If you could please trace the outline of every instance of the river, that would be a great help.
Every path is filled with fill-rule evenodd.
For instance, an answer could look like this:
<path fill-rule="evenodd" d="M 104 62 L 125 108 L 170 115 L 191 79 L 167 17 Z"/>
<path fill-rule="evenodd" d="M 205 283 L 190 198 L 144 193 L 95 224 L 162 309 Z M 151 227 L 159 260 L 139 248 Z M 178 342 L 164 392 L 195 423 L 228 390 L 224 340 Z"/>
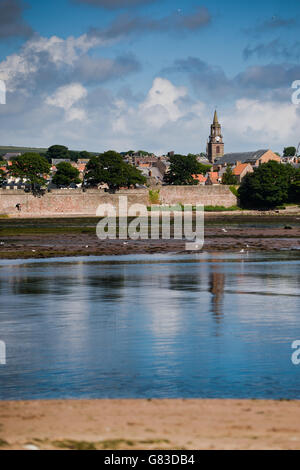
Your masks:
<path fill-rule="evenodd" d="M 221 253 L 145 255 L 4 261 L 0 261 L 0 340 L 6 342 L 6 365 L 0 366 L 0 400 L 72 398 L 234 398 L 300 399 L 300 367 L 292 364 L 292 342 L 300 339 L 300 254 L 289 252 L 276 253 Z"/>

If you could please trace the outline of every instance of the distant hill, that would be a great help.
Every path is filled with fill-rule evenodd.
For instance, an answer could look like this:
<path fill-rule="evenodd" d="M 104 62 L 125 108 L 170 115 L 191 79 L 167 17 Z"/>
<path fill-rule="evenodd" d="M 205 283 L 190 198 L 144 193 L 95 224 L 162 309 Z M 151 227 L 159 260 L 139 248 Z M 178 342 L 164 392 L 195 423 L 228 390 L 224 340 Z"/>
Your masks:
<path fill-rule="evenodd" d="M 22 154 L 27 152 L 40 153 L 44 153 L 48 150 L 45 148 L 38 148 L 18 147 L 10 146 L 4 147 L 6 146 L 0 146 L 0 155 L 4 155 L 8 153 L 22 153 Z"/>
<path fill-rule="evenodd" d="M 23 154 L 28 152 L 37 153 L 46 153 L 48 149 L 46 148 L 35 148 L 25 147 L 5 146 L 0 146 L 0 156 L 2 156 L 8 153 L 19 153 Z M 100 153 L 98 152 L 88 152 L 93 155 L 97 155 Z"/>

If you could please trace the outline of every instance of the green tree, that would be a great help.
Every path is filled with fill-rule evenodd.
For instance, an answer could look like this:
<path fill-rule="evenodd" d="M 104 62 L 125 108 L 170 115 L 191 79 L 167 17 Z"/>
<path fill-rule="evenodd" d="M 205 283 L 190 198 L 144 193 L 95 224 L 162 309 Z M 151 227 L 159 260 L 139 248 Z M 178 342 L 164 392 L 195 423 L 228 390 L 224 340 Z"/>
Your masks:
<path fill-rule="evenodd" d="M 238 180 L 236 176 L 233 174 L 232 169 L 230 166 L 227 166 L 226 170 L 222 177 L 222 184 L 227 185 L 234 185 L 238 184 Z"/>
<path fill-rule="evenodd" d="M 127 187 L 138 184 L 145 184 L 146 179 L 139 170 L 129 164 L 125 163 L 121 155 L 113 151 L 109 151 L 102 154 L 98 157 L 93 156 L 90 160 L 86 167 L 85 182 L 88 186 L 96 186 L 99 184 L 107 184 L 110 189 L 114 191 L 122 187 Z"/>
<path fill-rule="evenodd" d="M 176 154 L 170 158 L 170 166 L 169 170 L 165 175 L 164 179 L 166 183 L 173 185 L 197 185 L 198 181 L 193 178 L 193 174 L 194 175 L 207 172 L 207 166 L 199 163 L 195 155 L 188 156 Z"/>
<path fill-rule="evenodd" d="M 69 158 L 72 161 L 77 162 L 81 157 L 81 156 L 79 151 L 75 151 L 69 150 L 68 153 L 68 157 L 65 158 Z"/>
<path fill-rule="evenodd" d="M 52 159 L 69 159 L 70 157 L 69 151 L 67 147 L 60 145 L 54 145 L 50 147 L 49 147 L 46 153 L 46 158 L 47 158 L 50 163 Z"/>
<path fill-rule="evenodd" d="M 4 170 L 0 169 L 0 185 L 2 185 L 6 178 L 6 174 Z"/>
<path fill-rule="evenodd" d="M 78 160 L 83 159 L 89 159 L 91 158 L 91 154 L 89 152 L 85 151 L 77 151 L 69 150 L 68 152 L 70 160 L 77 162 Z"/>
<path fill-rule="evenodd" d="M 296 155 L 296 151 L 297 151 L 295 147 L 291 146 L 292 147 L 288 147 L 284 148 L 283 156 L 286 157 L 292 157 Z"/>
<path fill-rule="evenodd" d="M 199 169 L 200 171 L 198 172 L 204 175 L 206 175 L 206 173 L 210 171 L 212 166 L 211 165 L 207 165 L 199 162 Z"/>
<path fill-rule="evenodd" d="M 271 209 L 289 200 L 291 184 L 295 176 L 295 169 L 290 165 L 284 165 L 274 161 L 269 162 L 256 167 L 253 173 L 249 173 L 244 177 L 238 193 L 240 201 L 242 207 L 256 209 L 262 208 L 265 209 Z"/>
<path fill-rule="evenodd" d="M 41 186 L 45 184 L 47 180 L 43 177 L 49 174 L 50 170 L 50 165 L 46 158 L 36 153 L 26 153 L 21 156 L 17 157 L 13 162 L 10 168 L 10 172 L 12 176 L 20 178 L 23 180 L 27 180 L 31 185 L 33 190 L 36 186 Z"/>
<path fill-rule="evenodd" d="M 199 163 L 199 169 L 198 174 L 202 174 L 204 175 L 208 172 L 209 172 L 212 166 L 213 165 L 202 164 L 204 163 L 198 162 Z M 189 153 L 187 156 L 189 158 L 196 159 L 198 161 L 198 155 Z"/>
<path fill-rule="evenodd" d="M 85 151 L 81 151 L 80 154 L 80 158 L 83 159 L 90 159 L 92 155 L 91 154 L 90 152 Z"/>
<path fill-rule="evenodd" d="M 68 186 L 71 184 L 79 184 L 81 181 L 79 177 L 79 171 L 78 169 L 73 167 L 70 163 L 66 162 L 62 162 L 57 165 L 57 171 L 53 178 L 52 182 L 57 186 Z"/>
<path fill-rule="evenodd" d="M 299 169 L 297 170 L 296 170 L 290 186 L 289 198 L 290 202 L 300 203 L 300 169 Z"/>

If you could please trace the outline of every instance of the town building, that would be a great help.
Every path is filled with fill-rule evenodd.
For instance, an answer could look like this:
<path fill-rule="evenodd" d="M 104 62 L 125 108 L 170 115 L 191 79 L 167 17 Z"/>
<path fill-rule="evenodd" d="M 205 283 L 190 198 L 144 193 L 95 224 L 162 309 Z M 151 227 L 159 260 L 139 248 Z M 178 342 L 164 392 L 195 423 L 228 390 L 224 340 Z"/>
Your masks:
<path fill-rule="evenodd" d="M 193 179 L 198 181 L 199 183 L 197 184 L 201 185 L 205 185 L 206 181 L 207 181 L 207 177 L 202 174 L 195 174 L 197 175 L 192 175 Z"/>
<path fill-rule="evenodd" d="M 256 150 L 258 151 L 246 152 L 230 153 L 226 154 L 215 163 L 218 167 L 230 165 L 231 166 L 236 166 L 241 163 L 248 163 L 252 165 L 252 167 L 257 167 L 262 164 L 273 160 L 280 163 L 282 158 L 270 150 Z"/>
<path fill-rule="evenodd" d="M 217 185 L 221 183 L 221 179 L 219 175 L 219 172 L 208 172 L 207 174 L 207 178 L 205 184 L 206 185 Z"/>
<path fill-rule="evenodd" d="M 51 161 L 52 165 L 56 167 L 58 164 L 63 162 L 66 163 L 71 163 L 71 160 L 69 159 L 52 159 Z"/>
<path fill-rule="evenodd" d="M 154 184 L 158 184 L 162 183 L 166 172 L 167 172 L 168 168 L 166 164 L 159 158 L 155 158 L 155 161 L 143 161 L 139 162 L 136 166 L 136 168 L 140 170 L 142 173 L 147 179 L 149 184 L 153 185 Z"/>
<path fill-rule="evenodd" d="M 252 165 L 249 163 L 239 163 L 233 170 L 232 172 L 234 176 L 236 176 L 238 183 L 241 183 L 242 179 L 249 173 L 253 173 L 254 171 Z"/>
<path fill-rule="evenodd" d="M 203 155 L 202 156 L 201 154 L 197 156 L 197 161 L 202 164 L 205 165 L 211 165 L 211 164 L 207 157 Z"/>
<path fill-rule="evenodd" d="M 215 111 L 213 122 L 211 126 L 211 130 L 209 138 L 207 145 L 207 154 L 209 162 L 213 164 L 215 161 L 220 159 L 224 154 L 224 145 L 222 133 L 221 126 L 218 120 L 217 111 Z"/>

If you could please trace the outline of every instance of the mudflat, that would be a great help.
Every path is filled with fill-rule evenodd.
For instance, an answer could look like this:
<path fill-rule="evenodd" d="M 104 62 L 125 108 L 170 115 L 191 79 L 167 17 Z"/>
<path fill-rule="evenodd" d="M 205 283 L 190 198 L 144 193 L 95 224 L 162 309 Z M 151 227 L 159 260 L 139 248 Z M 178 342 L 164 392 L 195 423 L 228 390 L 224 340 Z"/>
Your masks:
<path fill-rule="evenodd" d="M 86 217 L 80 218 L 0 219 L 0 259 L 66 257 L 64 256 L 107 255 L 119 255 L 124 254 L 181 252 L 185 251 L 185 240 L 119 240 L 99 240 L 96 235 L 96 226 L 99 219 Z M 251 251 L 300 250 L 300 214 L 272 216 L 234 215 L 217 215 L 207 214 L 205 221 L 205 236 L 204 251 L 239 251 L 243 249 Z"/>
<path fill-rule="evenodd" d="M 231 400 L 179 400 L 87 400 L 75 401 L 71 400 L 15 402 L 0 402 L 0 442 L 1 450 L 12 449 L 46 449 L 105 450 L 165 449 L 300 449 L 300 401 Z"/>

